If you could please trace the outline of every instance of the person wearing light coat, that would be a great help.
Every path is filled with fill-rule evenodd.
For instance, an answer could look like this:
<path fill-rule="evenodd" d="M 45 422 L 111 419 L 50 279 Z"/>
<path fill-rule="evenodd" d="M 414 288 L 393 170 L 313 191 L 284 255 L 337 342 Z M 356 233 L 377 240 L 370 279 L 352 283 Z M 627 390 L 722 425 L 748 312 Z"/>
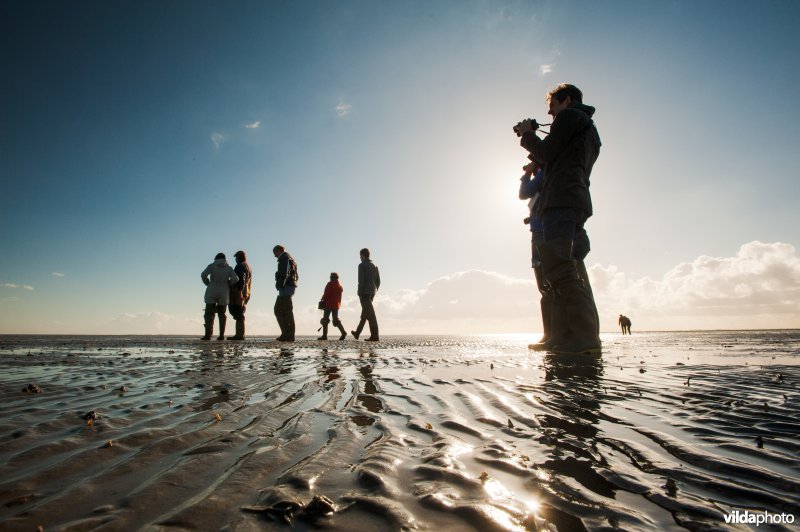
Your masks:
<path fill-rule="evenodd" d="M 214 313 L 219 317 L 219 325 L 220 333 L 217 340 L 225 340 L 224 334 L 226 322 L 226 307 L 229 303 L 230 293 L 230 287 L 240 281 L 234 270 L 227 262 L 224 253 L 217 253 L 214 262 L 208 265 L 201 274 L 201 279 L 207 287 L 205 293 L 205 311 L 204 315 L 205 333 L 201 340 L 206 341 L 211 339 L 214 322 Z"/>

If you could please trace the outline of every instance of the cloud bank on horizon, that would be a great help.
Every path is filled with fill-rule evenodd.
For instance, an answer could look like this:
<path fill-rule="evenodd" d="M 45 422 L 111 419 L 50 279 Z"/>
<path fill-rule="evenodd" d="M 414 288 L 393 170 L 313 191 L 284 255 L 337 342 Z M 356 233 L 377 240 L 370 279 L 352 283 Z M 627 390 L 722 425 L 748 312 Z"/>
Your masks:
<path fill-rule="evenodd" d="M 743 245 L 735 255 L 730 257 L 701 256 L 690 262 L 677 264 L 660 279 L 636 278 L 615 266 L 591 265 L 589 269 L 604 331 L 615 331 L 618 314 L 624 313 L 634 321 L 634 330 L 676 330 L 718 328 L 721 319 L 729 329 L 800 328 L 800 258 L 794 246 L 781 242 L 769 243 L 754 241 Z M 383 334 L 461 334 L 534 333 L 540 330 L 537 289 L 534 279 L 516 279 L 496 272 L 469 270 L 434 279 L 423 287 L 404 290 L 393 294 L 378 293 L 375 304 Z M 201 316 L 174 316 L 155 311 L 122 314 L 94 329 L 83 332 L 137 334 L 195 334 L 202 329 Z M 253 297 L 261 300 L 260 308 L 248 314 L 248 325 L 256 335 L 277 333 L 272 313 L 264 309 L 273 299 L 273 293 L 259 288 Z M 318 327 L 319 311 L 314 307 L 295 308 L 297 325 L 301 335 L 313 335 Z M 357 298 L 351 295 L 344 299 L 341 318 L 347 327 L 355 327 L 359 310 Z"/>

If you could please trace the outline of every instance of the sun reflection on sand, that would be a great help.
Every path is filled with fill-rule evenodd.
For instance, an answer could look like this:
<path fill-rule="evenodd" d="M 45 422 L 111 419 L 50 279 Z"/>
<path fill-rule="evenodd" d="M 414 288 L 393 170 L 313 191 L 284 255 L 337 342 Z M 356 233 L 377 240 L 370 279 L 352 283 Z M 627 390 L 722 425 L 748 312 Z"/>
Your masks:
<path fill-rule="evenodd" d="M 490 478 L 485 481 L 484 486 L 484 490 L 491 499 L 498 500 L 498 499 L 507 500 L 513 498 L 513 493 L 500 482 L 498 480 Z"/>
<path fill-rule="evenodd" d="M 465 443 L 458 442 L 454 442 L 447 446 L 446 454 L 449 458 L 453 459 L 457 459 L 459 456 L 472 453 L 474 451 L 474 447 L 469 445 Z"/>
<path fill-rule="evenodd" d="M 540 507 L 539 501 L 530 497 L 518 498 L 515 493 L 498 480 L 493 478 L 487 478 L 484 482 L 483 490 L 489 499 L 496 506 L 484 506 L 489 516 L 506 530 L 528 530 L 528 520 L 535 517 Z M 524 507 L 520 508 L 517 502 L 521 503 Z M 522 509 L 523 514 L 519 515 Z"/>
<path fill-rule="evenodd" d="M 491 519 L 506 530 L 513 531 L 525 531 L 526 527 L 523 526 L 511 517 L 509 514 L 502 510 L 491 506 L 484 506 L 485 510 Z"/>
<path fill-rule="evenodd" d="M 536 514 L 539 510 L 541 505 L 539 501 L 535 499 L 519 499 L 527 508 L 530 514 Z"/>

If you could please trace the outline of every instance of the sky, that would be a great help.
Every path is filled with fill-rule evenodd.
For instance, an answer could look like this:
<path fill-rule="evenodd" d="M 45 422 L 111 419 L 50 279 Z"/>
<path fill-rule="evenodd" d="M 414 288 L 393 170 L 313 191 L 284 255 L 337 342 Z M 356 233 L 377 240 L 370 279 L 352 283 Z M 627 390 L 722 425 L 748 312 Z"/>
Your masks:
<path fill-rule="evenodd" d="M 604 146 L 590 178 L 594 212 L 587 225 L 593 249 L 586 259 L 604 331 L 615 331 L 620 312 L 632 318 L 633 330 L 800 328 L 800 231 L 796 204 L 800 196 L 800 112 L 793 99 L 800 82 L 795 26 L 800 17 L 800 3 L 792 1 L 401 1 L 65 1 L 7 0 L 0 9 L 0 334 L 202 334 L 203 288 L 199 274 L 218 252 L 246 251 L 255 276 L 248 312 L 248 335 L 276 335 L 273 245 L 283 244 L 299 264 L 300 282 L 294 301 L 299 334 L 315 335 L 321 315 L 316 306 L 331 271 L 339 272 L 344 289 L 342 321 L 353 329 L 360 309 L 355 294 L 360 248 L 369 247 L 383 281 L 375 303 L 382 334 L 534 333 L 541 330 L 537 291 L 530 266 L 530 233 L 522 221 L 528 207 L 516 196 L 525 155 L 511 127 L 525 117 L 548 123 L 546 93 L 560 82 L 577 84 L 590 106 Z"/>

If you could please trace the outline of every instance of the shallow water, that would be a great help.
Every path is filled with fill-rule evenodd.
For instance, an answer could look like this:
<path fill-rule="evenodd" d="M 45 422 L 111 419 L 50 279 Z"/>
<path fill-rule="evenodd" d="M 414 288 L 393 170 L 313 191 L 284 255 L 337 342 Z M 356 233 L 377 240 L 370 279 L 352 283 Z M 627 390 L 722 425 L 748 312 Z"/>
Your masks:
<path fill-rule="evenodd" d="M 632 336 L 606 335 L 603 358 L 567 358 L 527 351 L 528 336 L 438 337 L 394 337 L 375 344 L 302 340 L 285 349 L 266 339 L 210 344 L 183 337 L 0 337 L 0 527 L 19 530 L 166 527 L 194 529 L 429 529 L 490 530 L 555 529 L 747 529 L 724 521 L 733 510 L 800 515 L 800 331 L 636 333 Z M 92 409 L 99 415 L 90 427 L 82 416 Z M 31 382 L 41 387 L 41 394 L 20 391 Z M 316 496 L 328 497 L 331 507 L 310 502 Z"/>

